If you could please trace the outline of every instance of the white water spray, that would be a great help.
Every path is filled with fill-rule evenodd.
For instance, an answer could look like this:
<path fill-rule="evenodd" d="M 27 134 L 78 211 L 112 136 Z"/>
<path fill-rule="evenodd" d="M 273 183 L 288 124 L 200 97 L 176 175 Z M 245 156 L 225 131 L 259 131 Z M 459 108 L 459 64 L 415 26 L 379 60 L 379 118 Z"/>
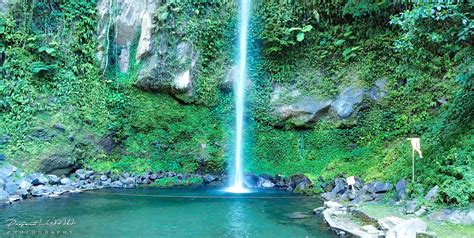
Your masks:
<path fill-rule="evenodd" d="M 234 170 L 231 174 L 232 178 L 230 187 L 226 189 L 226 191 L 236 193 L 244 193 L 249 191 L 244 186 L 244 178 L 242 169 L 243 167 L 242 157 L 243 151 L 243 131 L 244 109 L 245 88 L 246 82 L 247 45 L 247 38 L 249 14 L 250 0 L 241 0 L 241 2 L 239 32 L 239 52 L 238 79 L 235 85 L 236 120 L 236 134 L 235 147 Z"/>

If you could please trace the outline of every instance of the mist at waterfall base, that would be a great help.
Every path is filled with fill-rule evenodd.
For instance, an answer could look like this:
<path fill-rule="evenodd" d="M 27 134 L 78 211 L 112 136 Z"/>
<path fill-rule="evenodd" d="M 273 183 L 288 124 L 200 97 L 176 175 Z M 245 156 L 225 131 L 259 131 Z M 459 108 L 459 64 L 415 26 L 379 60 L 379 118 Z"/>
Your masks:
<path fill-rule="evenodd" d="M 231 179 L 231 184 L 225 191 L 233 193 L 246 193 L 250 191 L 244 187 L 243 164 L 243 143 L 244 137 L 243 133 L 245 98 L 245 87 L 247 78 L 246 75 L 247 53 L 247 42 L 249 14 L 249 9 L 250 7 L 249 0 L 241 0 L 240 12 L 239 31 L 238 78 L 237 82 L 234 82 L 234 87 L 236 111 L 236 125 L 235 151 L 233 167 L 235 167 L 230 171 Z"/>

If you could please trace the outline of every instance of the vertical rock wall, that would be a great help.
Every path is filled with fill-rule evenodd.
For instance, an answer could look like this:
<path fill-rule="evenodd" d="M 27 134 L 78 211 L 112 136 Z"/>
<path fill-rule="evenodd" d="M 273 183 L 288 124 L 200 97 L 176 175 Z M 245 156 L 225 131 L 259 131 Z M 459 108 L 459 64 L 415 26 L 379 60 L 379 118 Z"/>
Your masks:
<path fill-rule="evenodd" d="M 110 63 L 105 53 L 110 49 L 112 43 L 110 39 L 114 39 L 115 47 L 121 49 L 118 58 L 118 67 L 121 72 L 127 72 L 130 65 L 131 47 L 135 39 L 139 36 L 136 58 L 141 59 L 142 57 L 151 53 L 153 45 L 153 24 L 152 19 L 157 6 L 162 2 L 159 0 L 99 0 L 97 5 L 98 15 L 98 36 L 99 44 L 97 54 L 98 59 L 101 63 L 102 68 L 108 67 Z"/>

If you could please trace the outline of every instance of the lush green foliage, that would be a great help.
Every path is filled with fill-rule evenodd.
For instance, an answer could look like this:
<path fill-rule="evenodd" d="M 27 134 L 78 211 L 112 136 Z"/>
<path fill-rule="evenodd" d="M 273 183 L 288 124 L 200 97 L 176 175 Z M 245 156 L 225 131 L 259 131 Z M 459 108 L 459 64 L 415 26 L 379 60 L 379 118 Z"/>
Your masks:
<path fill-rule="evenodd" d="M 472 154 L 472 80 L 473 75 L 472 44 L 472 16 L 468 13 L 473 9 L 466 5 L 433 4 L 413 7 L 389 18 L 386 12 L 374 12 L 365 17 L 355 13 L 353 18 L 338 18 L 336 13 L 328 20 L 306 16 L 290 6 L 265 6 L 274 12 L 268 14 L 266 8 L 258 8 L 253 33 L 255 48 L 261 44 L 264 55 L 254 50 L 256 60 L 250 72 L 258 87 L 251 94 L 254 116 L 260 125 L 255 130 L 254 150 L 251 159 L 252 170 L 289 174 L 301 172 L 332 177 L 342 173 L 360 176 L 366 180 L 381 179 L 397 182 L 401 178 L 409 178 L 411 169 L 411 151 L 405 137 L 421 136 L 425 157 L 417 162 L 415 183 L 411 183 L 413 196 L 422 195 L 433 185 L 441 185 L 442 202 L 465 205 L 474 198 Z M 268 103 L 274 84 L 298 88 L 302 94 L 318 98 L 332 98 L 346 83 L 369 87 L 377 79 L 386 79 L 390 89 L 385 99 L 379 102 L 366 102 L 369 109 L 349 120 L 341 122 L 321 121 L 311 130 L 297 131 L 290 128 L 275 130 L 272 125 L 282 126 L 281 121 L 273 117 Z M 290 37 L 284 35 L 293 24 L 302 22 L 315 28 L 301 44 L 288 44 Z M 344 12 L 350 11 L 346 4 Z M 382 25 L 377 20 L 387 23 Z"/>
<path fill-rule="evenodd" d="M 413 196 L 421 195 L 434 185 L 440 185 L 440 201 L 450 204 L 466 205 L 474 199 L 472 114 L 473 108 L 472 81 L 474 69 L 472 54 L 473 37 L 472 4 L 438 4 L 416 5 L 386 1 L 255 1 L 252 8 L 249 55 L 249 77 L 252 82 L 249 92 L 247 129 L 246 162 L 249 172 L 283 174 L 305 173 L 311 177 L 333 177 L 340 173 L 360 176 L 366 180 L 381 179 L 393 182 L 411 176 L 411 151 L 405 137 L 421 136 L 425 158 L 417 161 L 416 180 L 409 185 Z M 0 146 L 10 162 L 34 170 L 44 157 L 56 154 L 66 155 L 94 169 L 137 172 L 162 169 L 184 172 L 222 173 L 226 167 L 226 158 L 231 157 L 233 109 L 233 94 L 219 91 L 219 85 L 233 63 L 237 30 L 237 7 L 233 1 L 164 1 L 155 14 L 156 31 L 167 46 L 174 47 L 181 41 L 191 42 L 199 57 L 194 70 L 195 95 L 193 104 L 184 105 L 167 95 L 141 91 L 134 86 L 141 65 L 133 61 L 137 43 L 132 44 L 130 69 L 126 74 L 117 71 L 117 60 L 112 59 L 103 75 L 95 58 L 97 42 L 96 36 L 96 1 L 25 1 L 14 4 L 7 16 L 0 18 L 0 114 L 0 136 L 8 135 L 10 141 Z M 332 98 L 346 85 L 369 87 L 378 79 L 386 80 L 389 91 L 384 99 L 379 101 L 364 101 L 366 110 L 347 120 L 340 121 L 331 116 L 320 121 L 314 127 L 297 130 L 275 117 L 269 102 L 275 85 L 298 88 L 302 95 L 320 99 Z M 169 54 L 163 76 L 170 75 L 176 68 L 174 56 Z M 109 56 L 117 55 L 112 35 Z M 158 186 L 176 184 L 174 180 L 163 180 Z M 108 152 L 103 150 L 104 140 L 110 144 Z"/>

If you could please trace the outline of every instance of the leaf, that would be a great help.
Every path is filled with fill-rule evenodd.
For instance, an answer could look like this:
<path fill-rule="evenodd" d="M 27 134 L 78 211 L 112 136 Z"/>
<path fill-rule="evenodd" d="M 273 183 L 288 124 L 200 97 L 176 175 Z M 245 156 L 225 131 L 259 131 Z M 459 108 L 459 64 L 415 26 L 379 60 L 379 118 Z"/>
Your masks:
<path fill-rule="evenodd" d="M 305 36 L 303 32 L 301 32 L 297 34 L 297 41 L 299 42 L 303 41 Z"/>
<path fill-rule="evenodd" d="M 42 62 L 33 62 L 30 67 L 31 72 L 35 74 L 39 73 L 43 71 L 47 71 L 51 68 L 47 65 L 46 65 Z"/>
<path fill-rule="evenodd" d="M 314 9 L 313 14 L 317 22 L 321 21 L 320 20 L 320 15 L 316 9 L 315 11 Z"/>
<path fill-rule="evenodd" d="M 293 27 L 289 29 L 289 32 L 298 31 L 299 31 L 303 28 L 297 27 Z"/>
<path fill-rule="evenodd" d="M 304 26 L 301 30 L 303 32 L 308 32 L 312 30 L 314 28 L 310 25 L 308 25 Z"/>
<path fill-rule="evenodd" d="M 351 52 L 352 54 L 352 48 L 346 48 L 343 52 L 343 56 L 346 56 L 350 54 Z"/>
<path fill-rule="evenodd" d="M 341 45 L 346 41 L 344 39 L 340 39 L 334 42 L 335 47 L 336 46 L 340 46 Z"/>

